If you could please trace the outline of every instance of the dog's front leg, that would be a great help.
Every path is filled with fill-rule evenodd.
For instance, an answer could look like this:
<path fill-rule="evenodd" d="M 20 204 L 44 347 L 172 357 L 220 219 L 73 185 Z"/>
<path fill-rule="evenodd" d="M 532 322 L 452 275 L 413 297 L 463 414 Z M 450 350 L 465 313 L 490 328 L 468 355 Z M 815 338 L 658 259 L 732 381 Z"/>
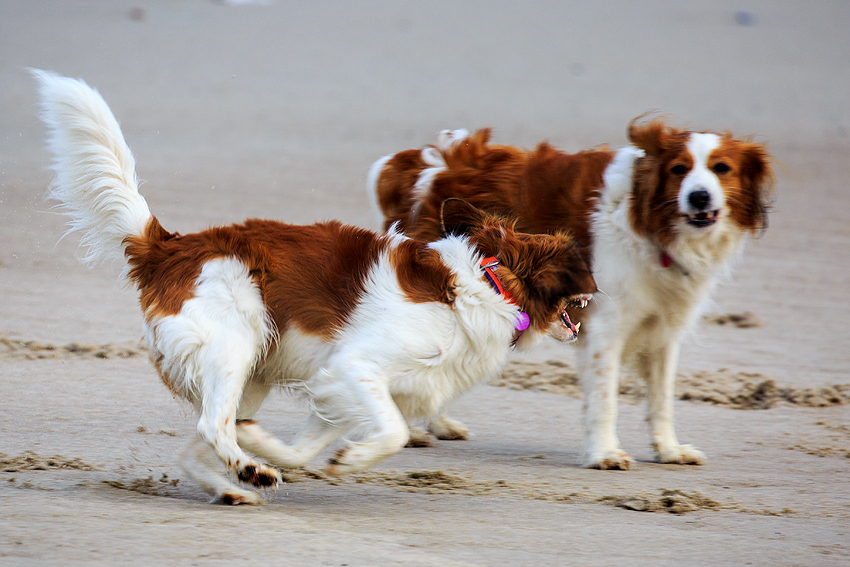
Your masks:
<path fill-rule="evenodd" d="M 617 337 L 612 337 L 607 333 L 594 332 L 592 326 L 580 353 L 580 376 L 584 397 L 584 410 L 585 450 L 583 466 L 587 468 L 628 470 L 634 460 L 620 448 L 616 433 L 619 373 L 621 364 L 623 342 Z"/>
<path fill-rule="evenodd" d="M 648 410 L 647 419 L 651 429 L 652 445 L 660 462 L 665 463 L 702 465 L 706 459 L 705 454 L 690 445 L 680 445 L 674 429 L 673 411 L 674 386 L 679 354 L 679 340 L 672 340 L 662 348 L 643 355 L 638 360 L 638 368 L 648 385 Z"/>
<path fill-rule="evenodd" d="M 335 476 L 365 470 L 402 449 L 407 442 L 410 434 L 407 423 L 393 400 L 385 381 L 377 376 L 364 377 L 360 373 L 344 377 L 348 392 L 351 396 L 347 403 L 352 404 L 351 410 L 356 418 L 350 424 L 352 428 L 366 430 L 365 438 L 361 441 L 352 443 L 337 452 L 325 469 L 327 473 Z"/>
<path fill-rule="evenodd" d="M 251 420 L 237 422 L 237 436 L 240 446 L 258 456 L 279 467 L 286 468 L 295 468 L 303 466 L 317 454 L 344 434 L 346 429 L 328 422 L 314 411 L 310 415 L 306 423 L 296 435 L 291 445 L 286 444 L 265 431 L 255 422 Z"/>

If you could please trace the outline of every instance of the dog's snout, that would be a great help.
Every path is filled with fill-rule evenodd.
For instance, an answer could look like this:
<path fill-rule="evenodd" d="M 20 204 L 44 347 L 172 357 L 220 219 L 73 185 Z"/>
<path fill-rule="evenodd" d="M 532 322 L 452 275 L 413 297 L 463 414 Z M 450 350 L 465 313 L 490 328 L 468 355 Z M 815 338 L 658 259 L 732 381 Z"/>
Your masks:
<path fill-rule="evenodd" d="M 699 188 L 689 193 L 688 200 L 689 204 L 695 209 L 701 211 L 706 209 L 711 201 L 711 197 L 708 191 L 703 188 Z"/>

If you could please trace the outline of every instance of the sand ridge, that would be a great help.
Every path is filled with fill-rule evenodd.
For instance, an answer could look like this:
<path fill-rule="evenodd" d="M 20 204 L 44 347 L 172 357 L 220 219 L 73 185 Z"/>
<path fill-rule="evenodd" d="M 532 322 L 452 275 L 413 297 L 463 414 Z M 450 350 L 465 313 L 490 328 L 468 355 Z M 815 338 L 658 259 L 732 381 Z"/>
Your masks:
<path fill-rule="evenodd" d="M 769 409 L 779 404 L 785 404 L 803 407 L 826 407 L 850 404 L 850 384 L 839 384 L 815 388 L 798 388 L 780 385 L 762 373 L 736 372 L 722 368 L 715 371 L 703 371 L 679 376 L 676 387 L 678 399 L 738 409 Z M 492 379 L 489 384 L 516 390 L 533 389 L 579 398 L 582 394 L 577 371 L 569 364 L 555 359 L 540 363 L 511 360 L 499 378 Z M 113 343 L 90 345 L 75 343 L 60 345 L 29 339 L 12 338 L 0 332 L 0 357 L 31 360 L 66 358 L 108 359 L 143 356 L 147 352 L 143 346 Z M 645 389 L 642 384 L 626 376 L 619 385 L 619 395 L 632 403 L 645 397 Z"/>
<path fill-rule="evenodd" d="M 109 343 L 105 344 L 83 344 L 75 342 L 61 345 L 37 340 L 16 338 L 8 333 L 0 331 L 0 358 L 23 359 L 32 360 L 66 358 L 93 358 L 98 359 L 121 358 L 128 358 L 145 355 L 145 349 L 137 345 Z"/>
<path fill-rule="evenodd" d="M 803 407 L 826 407 L 850 404 L 850 384 L 838 384 L 820 387 L 797 388 L 779 384 L 764 374 L 751 372 L 735 372 L 725 368 L 712 371 L 702 371 L 678 376 L 676 387 L 677 397 L 682 400 L 738 409 L 769 409 L 781 404 Z M 0 332 L 0 357 L 31 360 L 71 358 L 101 359 L 138 357 L 146 354 L 146 349 L 140 345 L 112 343 L 93 345 L 74 343 L 59 345 L 31 339 L 11 338 L 9 334 Z M 514 360 L 509 362 L 500 377 L 491 380 L 489 384 L 516 390 L 533 389 L 580 398 L 582 394 L 577 372 L 570 364 L 557 360 L 551 360 L 541 363 Z M 619 394 L 625 400 L 633 403 L 645 397 L 645 389 L 642 384 L 626 375 L 619 385 Z"/>
<path fill-rule="evenodd" d="M 13 457 L 0 452 L 0 469 L 4 472 L 39 471 L 61 469 L 88 471 L 97 471 L 101 469 L 78 458 L 67 458 L 61 455 L 57 455 L 50 457 L 44 457 L 32 451 L 27 451 L 19 455 Z"/>
<path fill-rule="evenodd" d="M 760 373 L 733 371 L 723 368 L 713 371 L 702 371 L 681 375 L 677 378 L 676 389 L 678 399 L 737 409 L 769 409 L 781 404 L 802 407 L 826 407 L 850 404 L 850 384 L 838 384 L 821 387 L 807 387 L 801 388 L 779 385 L 772 379 Z M 501 376 L 490 381 L 492 385 L 505 387 L 516 390 L 533 389 L 580 398 L 582 394 L 578 374 L 571 365 L 557 360 L 542 362 L 510 361 Z M 635 403 L 645 397 L 645 386 L 627 374 L 619 384 L 619 394 L 624 401 Z"/>
<path fill-rule="evenodd" d="M 555 481 L 535 479 L 514 480 L 487 478 L 472 474 L 446 470 L 368 471 L 340 478 L 331 477 L 316 469 L 302 468 L 281 471 L 284 484 L 278 491 L 284 490 L 287 485 L 311 483 L 336 487 L 345 491 L 346 486 L 363 485 L 389 488 L 402 492 L 429 495 L 455 495 L 461 497 L 502 497 L 567 504 L 602 504 L 631 511 L 682 514 L 699 511 L 736 511 L 748 514 L 781 516 L 796 513 L 789 508 L 779 510 L 765 508 L 753 509 L 727 498 L 721 502 L 698 491 L 678 488 L 623 494 L 599 495 L 597 490 L 574 490 Z M 18 476 L 6 478 L 7 485 L 15 488 L 41 490 L 96 489 L 103 487 L 163 498 L 183 498 L 181 479 L 172 477 L 163 472 L 160 476 L 134 477 L 121 474 L 121 478 L 114 478 L 116 472 L 89 465 L 80 459 L 67 459 L 63 457 L 43 457 L 32 451 L 13 457 L 0 454 L 0 463 L 13 463 L 2 472 L 17 472 Z M 32 475 L 21 481 L 20 472 L 57 471 L 64 469 L 97 473 L 102 479 L 75 476 L 69 485 L 60 478 L 45 479 Z M 270 502 L 276 499 L 273 492 L 265 495 Z"/>

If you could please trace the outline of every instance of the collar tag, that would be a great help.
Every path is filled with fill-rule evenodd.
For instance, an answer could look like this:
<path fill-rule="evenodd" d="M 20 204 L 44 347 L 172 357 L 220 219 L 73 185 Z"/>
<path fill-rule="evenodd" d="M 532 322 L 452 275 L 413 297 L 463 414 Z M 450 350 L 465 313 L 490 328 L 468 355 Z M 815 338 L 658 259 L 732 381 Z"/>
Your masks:
<path fill-rule="evenodd" d="M 520 332 L 524 331 L 529 327 L 530 323 L 530 317 L 524 311 L 520 311 L 518 319 L 515 325 L 515 329 Z"/>

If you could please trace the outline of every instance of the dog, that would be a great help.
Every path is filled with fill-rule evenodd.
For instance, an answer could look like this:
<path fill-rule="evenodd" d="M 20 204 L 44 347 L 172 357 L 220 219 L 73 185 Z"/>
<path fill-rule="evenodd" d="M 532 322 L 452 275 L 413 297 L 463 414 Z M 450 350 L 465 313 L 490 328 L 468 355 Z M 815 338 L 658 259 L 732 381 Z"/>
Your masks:
<path fill-rule="evenodd" d="M 640 116 L 628 125 L 629 146 L 615 151 L 605 146 L 569 155 L 544 142 L 531 151 L 489 143 L 490 129 L 442 131 L 435 145 L 385 156 L 374 163 L 368 175 L 368 191 L 383 228 L 393 225 L 415 239 L 432 240 L 439 234 L 439 204 L 448 198 L 462 198 L 479 208 L 513 218 L 517 230 L 538 234 L 569 232 L 578 242 L 600 288 L 592 309 L 569 312 L 575 321 L 584 322 L 579 359 L 580 377 L 583 389 L 585 442 L 584 467 L 628 470 L 634 461 L 620 446 L 616 433 L 618 382 L 622 363 L 633 363 L 648 386 L 648 418 L 652 445 L 660 463 L 704 464 L 706 456 L 690 445 L 679 443 L 673 425 L 673 394 L 681 337 L 695 319 L 715 283 L 741 247 L 747 234 L 760 234 L 766 227 L 768 202 L 773 186 L 772 160 L 763 145 L 725 133 L 687 131 L 668 126 L 662 118 L 643 122 Z"/>
<path fill-rule="evenodd" d="M 175 395 L 191 402 L 199 415 L 196 434 L 179 458 L 183 468 L 217 503 L 260 504 L 260 493 L 240 487 L 215 469 L 217 459 L 242 482 L 260 488 L 273 488 L 281 481 L 277 467 L 299 467 L 346 433 L 358 439 L 336 452 L 325 470 L 332 475 L 362 471 L 399 450 L 409 440 L 406 419 L 434 417 L 455 397 L 501 371 L 511 348 L 529 349 L 547 334 L 566 342 L 579 334 L 564 308 L 569 302 L 584 304 L 597 287 L 576 243 L 567 234 L 535 235 L 516 232 L 510 224 L 454 198 L 440 205 L 441 236 L 432 242 L 417 241 L 392 230 L 383 235 L 333 221 L 303 227 L 259 219 L 184 235 L 165 230 L 138 191 L 134 158 L 111 111 L 99 94 L 84 82 L 33 69 L 39 88 L 43 121 L 47 124 L 56 177 L 50 191 L 71 218 L 72 229 L 82 230 L 86 263 L 124 255 L 127 279 L 139 289 L 145 342 L 160 378 Z M 270 391 L 278 385 L 304 395 L 312 409 L 306 423 L 289 446 L 268 434 L 252 418 Z"/>

